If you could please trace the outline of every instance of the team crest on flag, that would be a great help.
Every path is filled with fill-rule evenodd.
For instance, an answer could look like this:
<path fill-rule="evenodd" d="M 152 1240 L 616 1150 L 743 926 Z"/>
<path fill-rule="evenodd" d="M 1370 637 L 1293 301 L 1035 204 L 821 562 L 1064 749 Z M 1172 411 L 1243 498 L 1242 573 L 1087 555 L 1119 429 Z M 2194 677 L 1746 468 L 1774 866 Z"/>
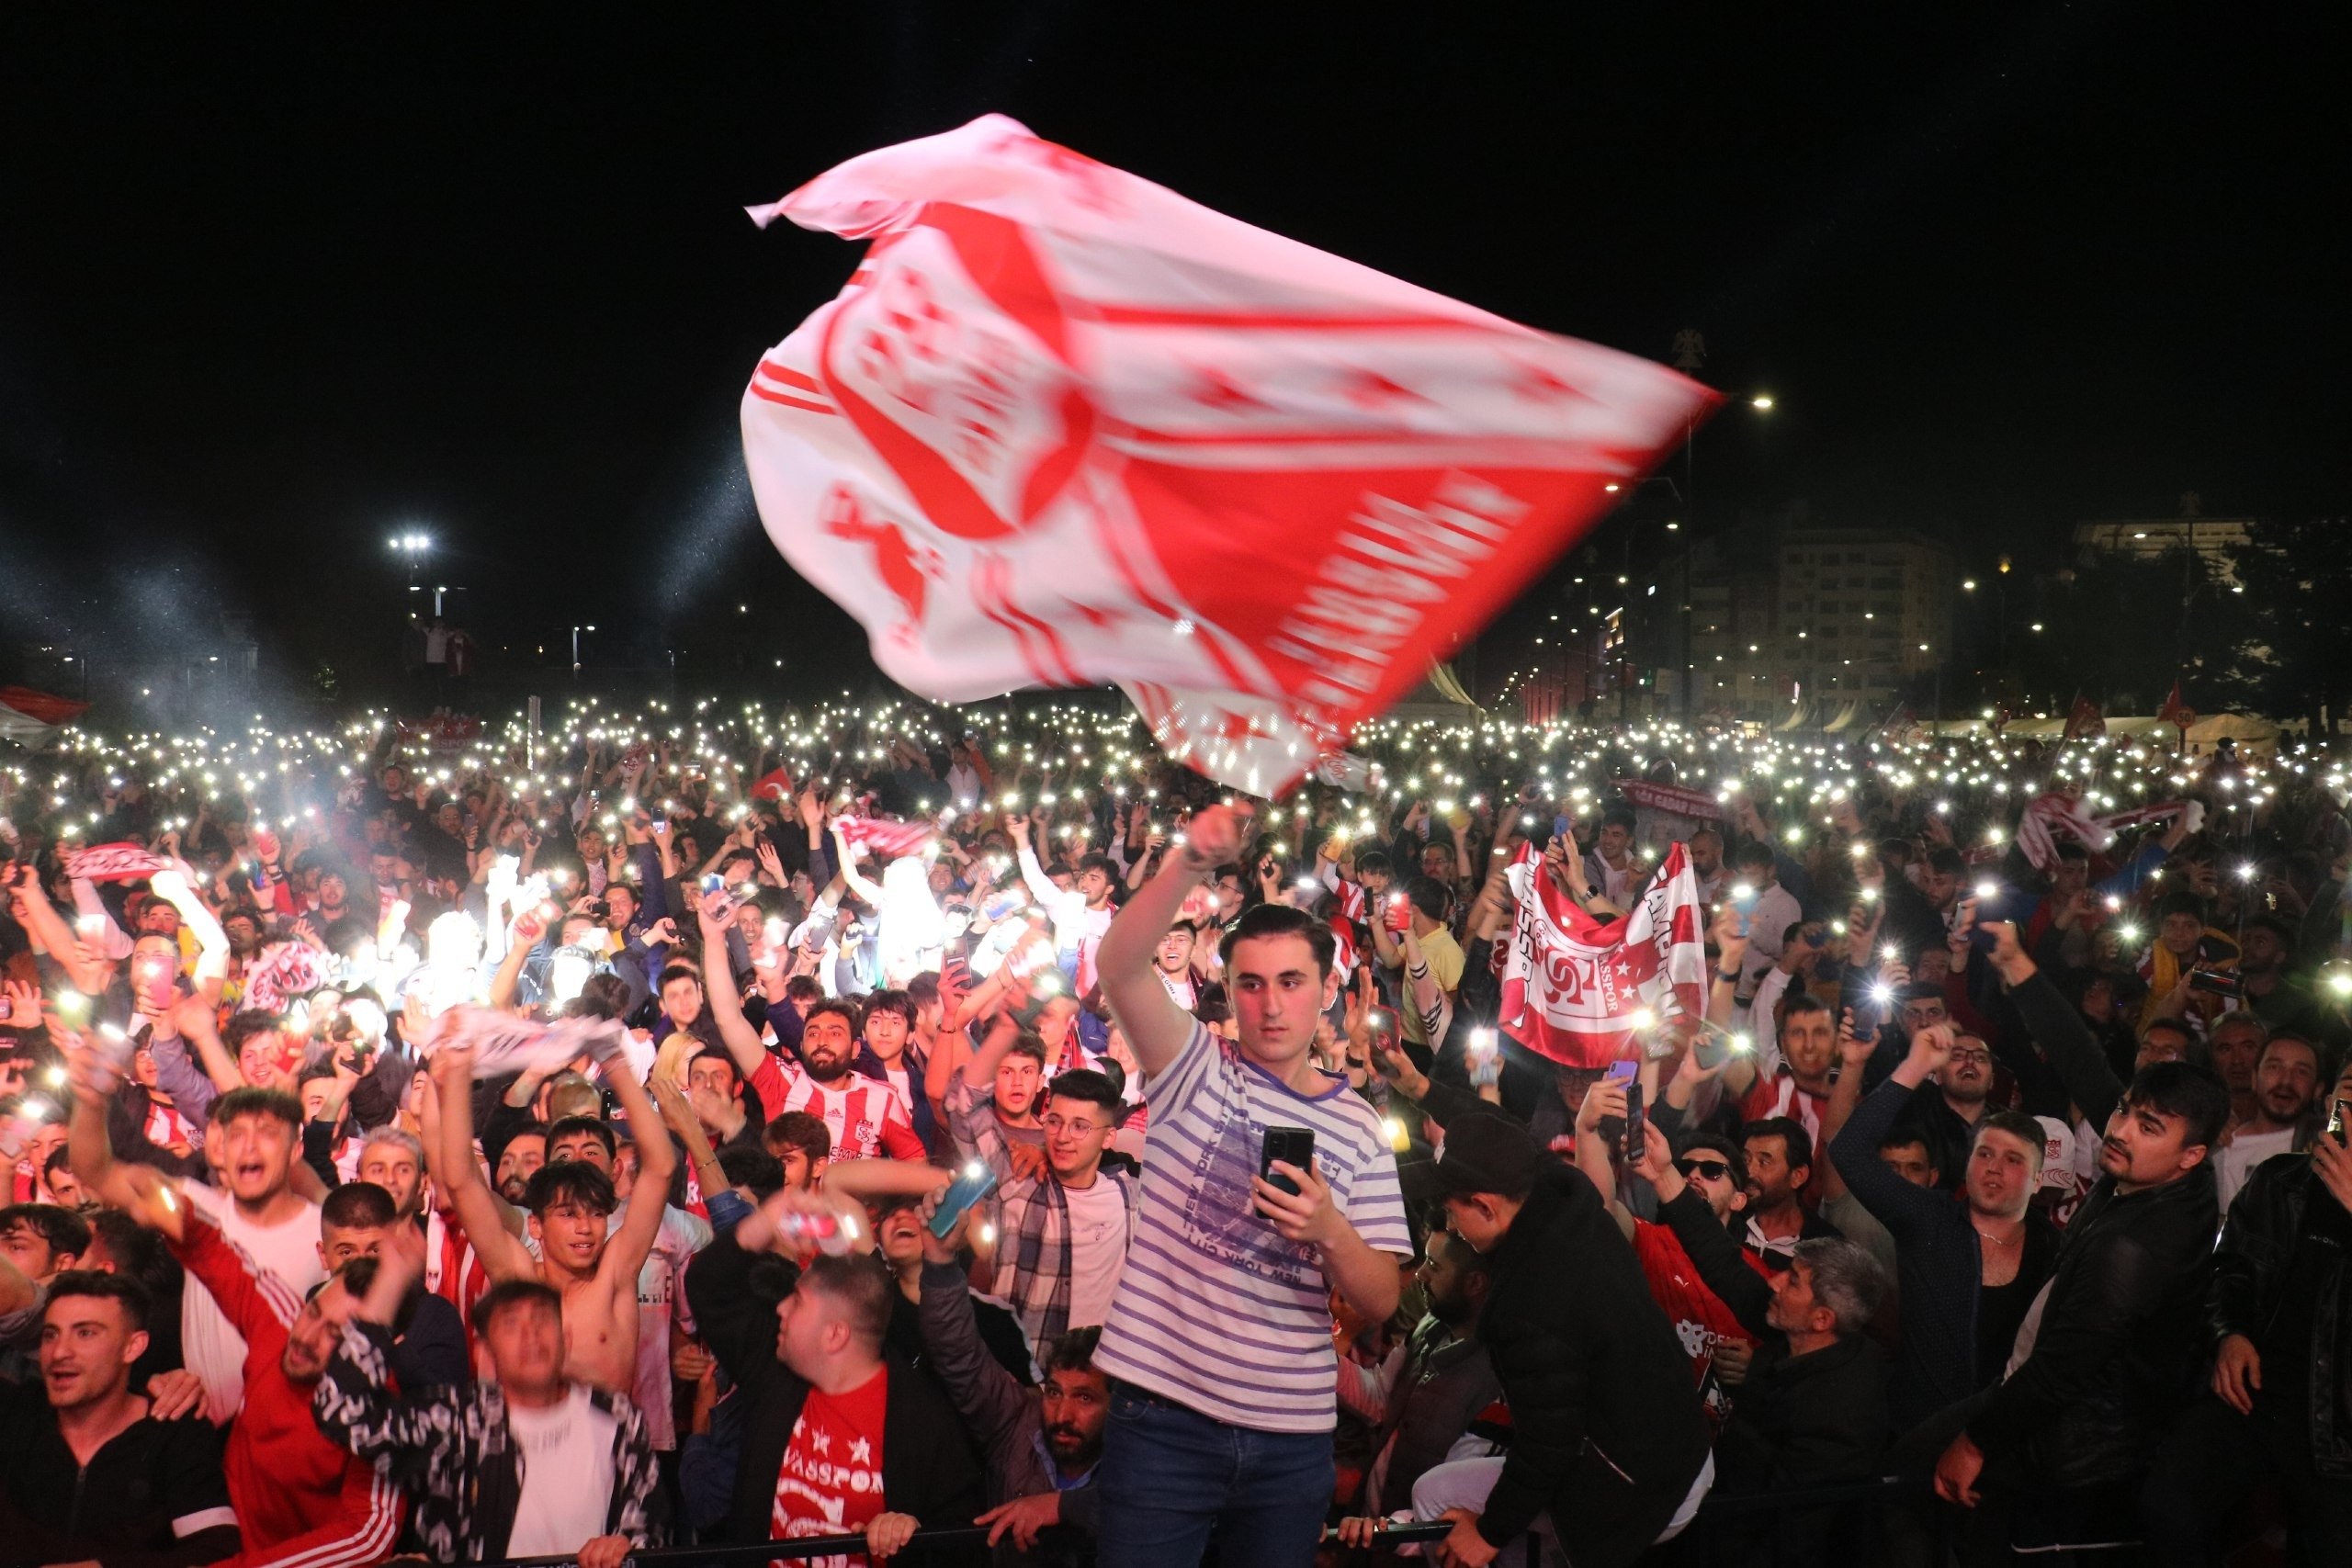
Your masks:
<path fill-rule="evenodd" d="M 846 287 L 761 360 L 741 403 L 746 460 L 764 527 L 790 563 L 866 626 L 881 669 L 927 699 L 962 703 L 1023 687 L 1121 684 L 1167 750 L 1234 787 L 1274 795 L 1342 751 L 1350 726 L 1383 709 L 1526 585 L 1716 400 L 1707 389 L 1656 364 L 1524 327 L 1230 219 L 989 116 L 953 131 L 854 158 L 752 215 L 872 242 Z"/>
<path fill-rule="evenodd" d="M 1703 1013 L 1705 960 L 1702 910 L 1684 845 L 1676 843 L 1635 908 L 1620 919 L 1600 922 L 1578 909 L 1544 870 L 1541 852 L 1531 840 L 1506 875 L 1518 902 L 1518 916 L 1503 967 L 1500 1031 L 1521 1044 L 1566 1066 L 1600 1066 L 1639 1051 L 1635 1014 L 1645 1009 L 1661 1018 L 1677 1013 L 1696 1017 Z"/>

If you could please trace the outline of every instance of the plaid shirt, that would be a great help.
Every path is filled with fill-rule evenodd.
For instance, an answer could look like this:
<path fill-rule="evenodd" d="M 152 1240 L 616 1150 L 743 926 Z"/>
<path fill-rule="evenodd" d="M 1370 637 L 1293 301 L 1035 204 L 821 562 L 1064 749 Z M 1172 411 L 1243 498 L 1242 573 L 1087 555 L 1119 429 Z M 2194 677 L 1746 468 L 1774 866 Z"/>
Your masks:
<path fill-rule="evenodd" d="M 1068 1198 L 1061 1181 L 1048 1169 L 1042 1179 L 1018 1178 L 1013 1172 L 1007 1141 L 993 1109 L 992 1087 L 975 1088 L 959 1071 L 951 1080 L 944 1100 L 956 1151 L 978 1156 L 994 1171 L 1000 1183 L 996 1196 L 998 1245 L 989 1292 L 1006 1302 L 1037 1350 L 1069 1330 L 1074 1265 Z M 1097 1179 L 1114 1181 L 1126 1207 L 1127 1238 L 1133 1237 L 1141 1185 L 1125 1172 L 1102 1170 Z"/>

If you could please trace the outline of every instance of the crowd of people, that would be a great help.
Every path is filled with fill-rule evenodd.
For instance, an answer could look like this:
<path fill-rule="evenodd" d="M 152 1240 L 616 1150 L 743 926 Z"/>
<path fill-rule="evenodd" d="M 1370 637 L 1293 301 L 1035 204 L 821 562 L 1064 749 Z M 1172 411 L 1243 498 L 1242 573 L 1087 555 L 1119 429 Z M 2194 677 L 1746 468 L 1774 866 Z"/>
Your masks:
<path fill-rule="evenodd" d="M 1725 735 L 1372 726 L 1346 767 L 1276 803 L 1235 796 L 1153 754 L 1132 724 L 1080 707 L 615 716 L 584 704 L 550 734 L 355 721 L 335 735 L 61 736 L 0 766 L 0 1563 L 332 1568 L 560 1556 L 607 1568 L 650 1544 L 820 1541 L 814 1561 L 1275 1565 L 1418 1551 L 1443 1564 L 1996 1561 L 2030 1547 L 2129 1540 L 2146 1562 L 2199 1563 L 2266 1534 L 2312 1563 L 2352 1549 L 2352 1078 L 2345 775 L 2323 753 L 2188 761 L 2131 742 L 1878 741 L 1812 748 Z M 1623 1060 L 1569 1066 L 1500 1033 L 1506 955 L 1524 936 L 1514 864 L 1603 930 L 1676 874 L 1705 913 L 1706 979 L 1629 1013 Z"/>

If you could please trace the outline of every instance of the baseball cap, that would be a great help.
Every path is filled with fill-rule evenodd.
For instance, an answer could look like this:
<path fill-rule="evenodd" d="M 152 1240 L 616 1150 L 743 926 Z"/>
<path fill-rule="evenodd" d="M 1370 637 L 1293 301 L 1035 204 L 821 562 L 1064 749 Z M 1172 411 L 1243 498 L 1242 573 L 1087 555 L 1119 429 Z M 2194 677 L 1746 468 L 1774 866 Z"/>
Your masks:
<path fill-rule="evenodd" d="M 1464 1196 L 1477 1192 L 1521 1196 L 1532 1189 L 1550 1157 L 1521 1124 L 1503 1115 L 1481 1112 L 1457 1118 L 1448 1127 L 1431 1172 L 1437 1197 Z"/>

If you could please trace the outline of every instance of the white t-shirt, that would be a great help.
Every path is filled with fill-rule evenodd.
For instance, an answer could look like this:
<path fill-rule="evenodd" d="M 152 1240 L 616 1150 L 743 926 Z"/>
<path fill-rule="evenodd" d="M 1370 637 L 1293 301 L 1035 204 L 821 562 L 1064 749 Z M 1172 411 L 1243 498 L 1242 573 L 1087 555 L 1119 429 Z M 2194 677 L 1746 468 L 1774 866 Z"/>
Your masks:
<path fill-rule="evenodd" d="M 1371 1248 L 1403 1259 L 1413 1252 L 1393 1154 L 1370 1105 L 1338 1078 L 1313 1098 L 1294 1091 L 1197 1023 L 1188 1043 L 1162 1072 L 1150 1076 L 1144 1188 L 1135 1234 L 1094 1362 L 1103 1371 L 1226 1424 L 1267 1432 L 1329 1432 L 1337 1423 L 1337 1373 L 1327 1279 L 1313 1247 L 1283 1239 L 1252 1204 L 1252 1186 L 1269 1126 L 1304 1127 L 1315 1133 L 1315 1158 L 1337 1207 Z"/>
<path fill-rule="evenodd" d="M 245 1217 L 227 1192 L 192 1181 L 181 1183 L 181 1191 L 191 1208 L 215 1224 L 228 1240 L 243 1251 L 260 1271 L 275 1278 L 301 1299 L 327 1276 L 318 1252 L 320 1235 L 320 1206 L 305 1199 L 295 1216 L 277 1225 L 264 1225 Z M 246 1345 L 206 1289 L 191 1279 L 182 1295 L 182 1331 L 184 1364 L 202 1380 L 214 1418 L 222 1424 L 242 1409 Z"/>
<path fill-rule="evenodd" d="M 1128 1218 L 1125 1198 L 1116 1180 L 1099 1175 L 1089 1188 L 1065 1188 L 1072 1251 L 1071 1301 L 1069 1325 L 1072 1329 L 1099 1325 L 1107 1320 L 1125 1258 Z"/>
<path fill-rule="evenodd" d="M 520 1464 L 520 1494 L 506 1552 L 512 1556 L 571 1555 L 585 1542 L 605 1533 L 615 1479 L 614 1452 L 617 1417 L 593 1405 L 585 1386 L 573 1383 L 561 1403 L 532 1410 L 508 1404 L 507 1416 Z"/>
<path fill-rule="evenodd" d="M 2215 1164 L 2221 1210 L 2225 1213 L 2257 1166 L 2277 1156 L 2292 1152 L 2296 1130 L 2290 1127 L 2278 1132 L 2260 1134 L 2239 1132 L 2219 1154 Z"/>

